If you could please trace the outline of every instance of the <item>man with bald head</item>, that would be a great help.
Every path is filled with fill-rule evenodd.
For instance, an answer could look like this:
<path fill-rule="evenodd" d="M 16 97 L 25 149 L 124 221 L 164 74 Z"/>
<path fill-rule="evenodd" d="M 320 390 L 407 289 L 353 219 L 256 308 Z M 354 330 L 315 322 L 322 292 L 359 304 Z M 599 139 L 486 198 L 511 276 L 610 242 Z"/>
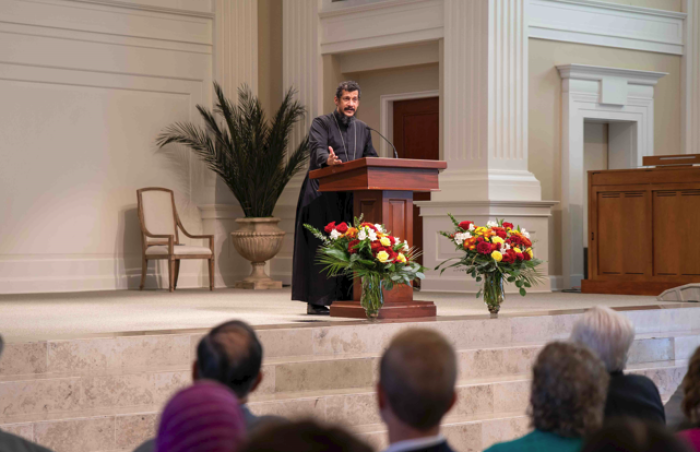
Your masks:
<path fill-rule="evenodd" d="M 377 386 L 378 403 L 381 416 L 387 426 L 390 446 L 385 452 L 452 452 L 446 440 L 440 433 L 440 423 L 447 412 L 452 408 L 456 401 L 457 362 L 454 350 L 444 337 L 435 331 L 426 329 L 409 329 L 395 336 L 382 357 L 380 367 L 380 377 Z"/>

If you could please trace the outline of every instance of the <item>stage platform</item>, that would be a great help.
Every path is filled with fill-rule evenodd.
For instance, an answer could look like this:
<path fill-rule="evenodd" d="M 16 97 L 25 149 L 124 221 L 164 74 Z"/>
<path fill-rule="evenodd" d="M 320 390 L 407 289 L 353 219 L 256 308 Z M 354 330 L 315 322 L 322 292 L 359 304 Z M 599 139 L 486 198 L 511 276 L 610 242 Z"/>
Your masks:
<path fill-rule="evenodd" d="M 165 290 L 128 290 L 97 292 L 38 294 L 0 295 L 0 333 L 8 341 L 62 339 L 88 335 L 157 332 L 188 329 L 208 328 L 232 318 L 242 319 L 254 325 L 269 325 L 303 323 L 322 321 L 338 322 L 357 321 L 352 319 L 311 316 L 306 315 L 306 304 L 291 300 L 291 289 L 285 288 L 280 290 L 258 291 L 231 289 L 217 289 L 212 292 L 205 289 L 181 289 L 171 293 Z M 500 315 L 505 316 L 587 308 L 599 304 L 614 307 L 646 306 L 659 304 L 655 297 L 637 296 L 571 294 L 558 292 L 546 294 L 533 293 L 523 297 L 517 294 L 508 294 Z M 415 300 L 435 301 L 439 317 L 472 316 L 488 316 L 485 303 L 471 295 L 415 292 Z"/>
<path fill-rule="evenodd" d="M 8 342 L 0 362 L 0 428 L 26 437 L 59 452 L 129 452 L 154 433 L 159 411 L 174 391 L 190 383 L 195 346 L 209 328 L 227 319 L 244 319 L 255 325 L 265 351 L 263 383 L 251 398 L 250 409 L 259 414 L 277 414 L 291 418 L 308 417 L 338 423 L 356 432 L 380 450 L 386 445 L 386 432 L 377 412 L 374 390 L 379 357 L 391 338 L 402 329 L 418 326 L 436 329 L 447 336 L 457 350 L 459 362 L 458 402 L 443 423 L 443 431 L 457 451 L 479 451 L 496 442 L 520 436 L 528 430 L 527 408 L 531 364 L 544 343 L 569 336 L 572 326 L 588 306 L 605 305 L 618 309 L 636 325 L 637 337 L 631 351 L 629 370 L 653 378 L 665 399 L 673 393 L 684 376 L 688 358 L 700 343 L 700 310 L 697 303 L 668 303 L 645 297 L 563 294 L 509 295 L 499 318 L 490 318 L 482 301 L 469 296 L 418 293 L 416 298 L 436 301 L 439 317 L 433 319 L 375 322 L 306 316 L 304 304 L 290 301 L 288 289 L 266 292 L 231 290 L 181 290 L 172 294 L 162 291 L 0 296 L 0 331 Z"/>

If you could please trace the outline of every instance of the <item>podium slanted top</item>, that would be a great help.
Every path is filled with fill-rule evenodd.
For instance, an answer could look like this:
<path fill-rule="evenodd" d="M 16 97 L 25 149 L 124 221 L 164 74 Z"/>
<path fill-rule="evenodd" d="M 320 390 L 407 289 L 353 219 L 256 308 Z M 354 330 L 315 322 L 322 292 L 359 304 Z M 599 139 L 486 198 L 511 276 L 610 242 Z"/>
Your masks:
<path fill-rule="evenodd" d="M 448 167 L 445 161 L 412 159 L 378 158 L 371 157 L 358 159 L 341 165 L 331 166 L 309 172 L 309 178 L 319 180 L 319 191 L 393 190 L 426 192 L 439 190 L 438 177 L 439 171 Z"/>

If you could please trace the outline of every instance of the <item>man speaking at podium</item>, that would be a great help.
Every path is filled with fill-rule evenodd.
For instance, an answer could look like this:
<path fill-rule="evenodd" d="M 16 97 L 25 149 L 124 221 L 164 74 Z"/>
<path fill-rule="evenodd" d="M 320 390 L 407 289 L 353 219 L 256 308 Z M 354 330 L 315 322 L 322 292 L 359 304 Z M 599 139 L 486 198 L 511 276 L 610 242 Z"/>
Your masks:
<path fill-rule="evenodd" d="M 342 276 L 330 278 L 320 272 L 323 267 L 316 262 L 316 251 L 321 242 L 310 234 L 302 224 L 307 223 L 321 230 L 330 222 L 351 222 L 353 218 L 353 196 L 351 192 L 319 192 L 319 180 L 309 179 L 308 172 L 301 189 L 296 212 L 296 218 L 292 278 L 292 299 L 308 303 L 307 313 L 313 315 L 329 315 L 329 306 L 336 300 L 352 300 L 352 284 L 349 278 Z M 332 113 L 314 118 L 309 133 L 310 160 L 309 171 L 329 166 L 340 165 L 347 162 L 365 157 L 378 157 L 372 144 L 369 127 L 355 117 L 360 102 L 361 90 L 359 85 L 353 81 L 339 83 L 334 100 L 336 108 Z"/>

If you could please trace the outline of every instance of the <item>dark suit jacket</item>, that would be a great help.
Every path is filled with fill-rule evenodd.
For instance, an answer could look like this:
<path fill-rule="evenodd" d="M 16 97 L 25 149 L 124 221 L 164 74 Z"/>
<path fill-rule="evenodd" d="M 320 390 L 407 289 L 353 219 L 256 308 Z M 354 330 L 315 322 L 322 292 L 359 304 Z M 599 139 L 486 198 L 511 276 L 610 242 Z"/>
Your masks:
<path fill-rule="evenodd" d="M 51 452 L 50 450 L 15 435 L 6 432 L 0 431 L 0 451 L 5 452 Z"/>
<path fill-rule="evenodd" d="M 447 442 L 448 441 L 444 441 L 438 444 L 427 448 L 415 449 L 414 449 L 409 452 L 454 452 Z"/>
<path fill-rule="evenodd" d="M 612 372 L 605 409 L 605 419 L 624 416 L 665 424 L 666 420 L 663 404 L 658 390 L 654 382 L 645 376 Z"/>

